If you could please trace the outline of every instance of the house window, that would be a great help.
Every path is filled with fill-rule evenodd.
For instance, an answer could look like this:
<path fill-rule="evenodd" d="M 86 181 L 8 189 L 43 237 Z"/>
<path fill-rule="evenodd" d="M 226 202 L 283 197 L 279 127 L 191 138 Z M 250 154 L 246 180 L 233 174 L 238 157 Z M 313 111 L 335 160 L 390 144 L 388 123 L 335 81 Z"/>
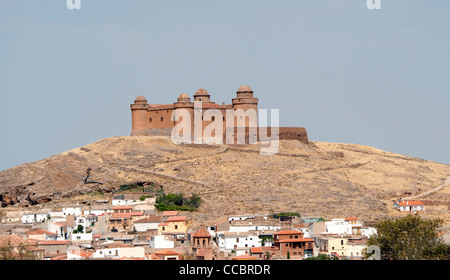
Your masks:
<path fill-rule="evenodd" d="M 215 117 L 213 115 L 212 117 L 212 121 L 215 121 Z"/>
<path fill-rule="evenodd" d="M 165 227 L 162 227 L 162 231 L 165 231 Z"/>
<path fill-rule="evenodd" d="M 174 228 L 177 229 L 178 229 L 178 225 L 175 225 Z"/>

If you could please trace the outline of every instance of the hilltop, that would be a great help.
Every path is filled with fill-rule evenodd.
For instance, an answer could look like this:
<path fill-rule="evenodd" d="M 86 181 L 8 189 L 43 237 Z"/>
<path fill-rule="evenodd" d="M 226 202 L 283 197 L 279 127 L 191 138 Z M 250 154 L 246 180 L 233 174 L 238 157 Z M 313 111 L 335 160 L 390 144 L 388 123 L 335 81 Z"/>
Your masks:
<path fill-rule="evenodd" d="M 163 187 L 166 193 L 200 194 L 203 202 L 198 212 L 194 213 L 196 222 L 202 224 L 218 221 L 231 214 L 251 213 L 290 212 L 327 217 L 340 217 L 356 216 L 368 222 L 375 222 L 389 215 L 401 215 L 392 209 L 393 199 L 421 194 L 443 185 L 450 175 L 450 166 L 407 156 L 387 152 L 371 147 L 352 144 L 313 142 L 309 145 L 293 140 L 281 140 L 278 155 L 261 155 L 259 145 L 240 146 L 214 145 L 175 145 L 168 137 L 130 136 L 107 138 L 83 147 L 71 150 L 40 161 L 25 164 L 0 172 L 0 202 L 3 207 L 27 207 L 44 204 L 96 191 L 100 191 L 109 194 L 121 185 L 142 182 L 152 183 Z M 448 206 L 450 202 L 450 187 L 445 187 L 422 198 L 428 207 L 425 215 L 443 218 L 449 224 Z"/>

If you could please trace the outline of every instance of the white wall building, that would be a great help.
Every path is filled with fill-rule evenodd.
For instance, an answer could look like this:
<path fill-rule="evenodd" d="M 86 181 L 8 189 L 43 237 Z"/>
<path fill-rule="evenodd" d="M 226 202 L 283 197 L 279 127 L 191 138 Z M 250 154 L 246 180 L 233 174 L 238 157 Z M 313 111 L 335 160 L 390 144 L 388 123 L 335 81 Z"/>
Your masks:
<path fill-rule="evenodd" d="M 171 236 L 167 235 L 160 235 L 156 236 L 152 236 L 150 240 L 150 248 L 161 249 L 168 249 L 175 248 L 175 242 Z"/>
<path fill-rule="evenodd" d="M 323 233 L 327 233 L 330 234 L 347 235 L 351 235 L 352 233 L 352 224 L 348 222 L 345 221 L 345 219 L 333 219 L 330 221 L 325 222 L 326 232 Z"/>
<path fill-rule="evenodd" d="M 129 258 L 145 258 L 145 248 L 141 246 L 137 246 L 135 247 L 125 247 L 111 248 L 99 249 L 94 252 L 92 256 L 92 258 L 97 259 L 108 258 L 119 259 L 124 257 Z"/>
<path fill-rule="evenodd" d="M 417 212 L 421 212 L 425 211 L 425 206 L 423 202 L 419 201 L 411 201 L 405 200 L 407 201 L 398 201 L 394 203 L 394 209 L 398 210 L 402 212 L 413 212 L 413 213 Z"/>
<path fill-rule="evenodd" d="M 257 233 L 245 232 L 225 232 L 217 234 L 217 242 L 219 247 L 224 250 L 231 252 L 232 250 L 237 251 L 238 248 L 243 248 L 260 247 L 262 240 L 258 237 Z"/>
<path fill-rule="evenodd" d="M 230 225 L 229 228 L 229 232 L 245 232 L 263 230 L 271 230 L 276 231 L 280 229 L 281 229 L 281 224 L 280 226 L 268 225 L 260 225 L 256 224 L 254 225 L 249 224 L 245 225 Z"/>
<path fill-rule="evenodd" d="M 377 234 L 377 232 L 376 228 L 372 227 L 362 227 L 361 230 L 361 235 L 363 235 L 369 238 L 373 235 L 376 234 Z"/>
<path fill-rule="evenodd" d="M 72 241 L 92 241 L 93 239 L 93 234 L 91 233 L 76 233 L 78 234 L 72 233 L 71 238 Z"/>
<path fill-rule="evenodd" d="M 134 229 L 138 232 L 145 232 L 149 230 L 158 230 L 158 226 L 160 222 L 161 224 L 161 217 L 159 216 L 149 216 L 151 217 L 141 219 L 136 221 L 133 223 L 134 227 Z"/>
<path fill-rule="evenodd" d="M 36 212 L 27 212 L 22 215 L 22 223 L 25 224 L 32 224 L 38 222 L 45 222 L 48 218 L 49 213 L 46 211 L 38 211 Z"/>
<path fill-rule="evenodd" d="M 81 206 L 70 206 L 66 207 L 63 207 L 62 210 L 64 216 L 71 215 L 76 216 L 80 216 L 82 214 L 81 211 Z"/>

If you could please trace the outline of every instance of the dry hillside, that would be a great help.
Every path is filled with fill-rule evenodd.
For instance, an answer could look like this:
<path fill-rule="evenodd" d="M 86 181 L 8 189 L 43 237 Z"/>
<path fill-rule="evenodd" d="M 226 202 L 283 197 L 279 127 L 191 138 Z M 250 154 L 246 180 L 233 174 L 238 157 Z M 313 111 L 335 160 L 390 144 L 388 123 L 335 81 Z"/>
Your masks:
<path fill-rule="evenodd" d="M 312 142 L 310 146 L 296 141 L 284 140 L 280 141 L 279 153 L 275 155 L 261 155 L 259 145 L 241 146 L 177 145 L 164 137 L 145 137 L 113 137 L 36 162 L 21 165 L 0 173 L 0 202 L 3 207 L 36 205 L 90 192 L 97 189 L 110 191 L 122 184 L 138 182 L 154 182 L 163 186 L 166 193 L 179 192 L 186 194 L 199 193 L 204 201 L 198 212 L 194 214 L 196 223 L 208 223 L 222 219 L 225 215 L 243 213 L 266 213 L 283 211 L 298 212 L 305 215 L 316 215 L 331 218 L 354 216 L 373 222 L 389 215 L 400 215 L 392 209 L 393 199 L 420 194 L 444 184 L 450 175 L 450 166 L 424 160 L 386 152 L 370 147 L 352 144 L 343 144 Z M 427 205 L 427 216 L 444 218 L 449 225 L 448 206 L 450 202 L 450 186 L 421 198 Z"/>

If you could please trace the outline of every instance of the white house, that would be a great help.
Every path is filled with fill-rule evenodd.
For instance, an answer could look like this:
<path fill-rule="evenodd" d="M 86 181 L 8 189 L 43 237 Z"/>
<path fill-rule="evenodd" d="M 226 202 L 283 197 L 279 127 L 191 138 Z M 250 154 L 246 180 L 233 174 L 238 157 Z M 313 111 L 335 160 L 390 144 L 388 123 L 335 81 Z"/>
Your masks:
<path fill-rule="evenodd" d="M 257 233 L 251 232 L 225 232 L 217 234 L 217 241 L 219 248 L 220 248 L 226 251 L 231 251 L 233 250 L 237 252 L 237 248 L 241 251 L 241 248 L 260 247 L 262 240 L 259 238 Z"/>
<path fill-rule="evenodd" d="M 62 208 L 63 215 L 65 216 L 69 215 L 78 216 L 82 215 L 81 206 L 67 206 Z"/>
<path fill-rule="evenodd" d="M 45 222 L 48 218 L 49 212 L 47 211 L 37 211 L 35 212 L 26 212 L 22 214 L 22 223 L 25 224 L 32 224 L 38 222 Z"/>
<path fill-rule="evenodd" d="M 71 238 L 72 241 L 92 241 L 93 239 L 93 234 L 91 233 L 76 233 L 78 234 L 72 233 Z"/>
<path fill-rule="evenodd" d="M 250 219 L 254 219 L 255 217 L 255 215 L 232 215 L 228 217 L 228 221 L 230 222 L 231 221 L 240 221 Z"/>
<path fill-rule="evenodd" d="M 281 229 L 281 225 L 261 225 L 257 224 L 253 225 L 252 224 L 242 225 L 237 224 L 233 225 L 230 225 L 229 231 L 232 232 L 246 232 L 260 230 L 271 230 L 276 231 L 280 229 Z"/>
<path fill-rule="evenodd" d="M 369 238 L 373 235 L 376 234 L 377 234 L 377 229 L 373 227 L 362 227 L 361 230 L 361 235 L 363 235 Z"/>
<path fill-rule="evenodd" d="M 148 203 L 140 201 L 140 195 L 132 194 L 121 194 L 123 195 L 118 195 L 113 197 L 112 202 L 111 201 L 112 206 L 122 206 L 131 205 L 137 203 Z"/>
<path fill-rule="evenodd" d="M 77 229 L 79 225 L 83 226 L 83 228 L 84 230 L 89 227 L 96 223 L 98 220 L 97 216 L 91 215 L 87 216 L 83 216 L 77 217 L 75 219 L 75 229 Z"/>
<path fill-rule="evenodd" d="M 352 224 L 344 219 L 332 219 L 331 221 L 327 221 L 325 222 L 326 232 L 324 233 L 343 235 L 351 235 L 352 233 Z"/>
<path fill-rule="evenodd" d="M 366 247 L 366 242 L 361 239 L 349 239 L 347 242 L 346 246 L 345 255 L 347 258 L 354 259 L 361 259 L 363 256 L 363 252 Z"/>
<path fill-rule="evenodd" d="M 82 215 L 90 215 L 99 216 L 113 213 L 113 210 L 111 205 L 94 205 L 90 206 L 84 207 L 81 209 Z"/>
<path fill-rule="evenodd" d="M 402 212 L 413 212 L 413 213 L 417 212 L 421 212 L 425 211 L 425 206 L 423 202 L 419 201 L 411 201 L 405 200 L 407 201 L 398 201 L 394 203 L 394 209 L 395 209 Z"/>
<path fill-rule="evenodd" d="M 92 258 L 94 259 L 113 258 L 111 259 L 130 258 L 145 258 L 145 248 L 141 246 L 137 246 L 135 247 L 116 247 L 118 248 L 111 247 L 113 248 L 98 249 L 92 254 Z"/>
<path fill-rule="evenodd" d="M 175 248 L 175 241 L 171 236 L 167 235 L 160 235 L 156 236 L 152 236 L 150 239 L 150 248 L 161 249 L 166 249 Z"/>
<path fill-rule="evenodd" d="M 133 222 L 134 228 L 137 232 L 145 232 L 149 230 L 158 230 L 158 224 L 162 223 L 161 222 L 161 216 L 149 216 L 151 217 L 144 218 Z"/>
<path fill-rule="evenodd" d="M 51 221 L 48 221 L 47 228 L 48 231 L 57 233 L 57 240 L 65 240 L 68 236 L 68 234 L 66 226 L 64 224 Z"/>
<path fill-rule="evenodd" d="M 50 215 L 50 219 L 54 222 L 64 222 L 66 219 L 63 212 L 61 211 L 51 211 L 47 213 Z"/>

